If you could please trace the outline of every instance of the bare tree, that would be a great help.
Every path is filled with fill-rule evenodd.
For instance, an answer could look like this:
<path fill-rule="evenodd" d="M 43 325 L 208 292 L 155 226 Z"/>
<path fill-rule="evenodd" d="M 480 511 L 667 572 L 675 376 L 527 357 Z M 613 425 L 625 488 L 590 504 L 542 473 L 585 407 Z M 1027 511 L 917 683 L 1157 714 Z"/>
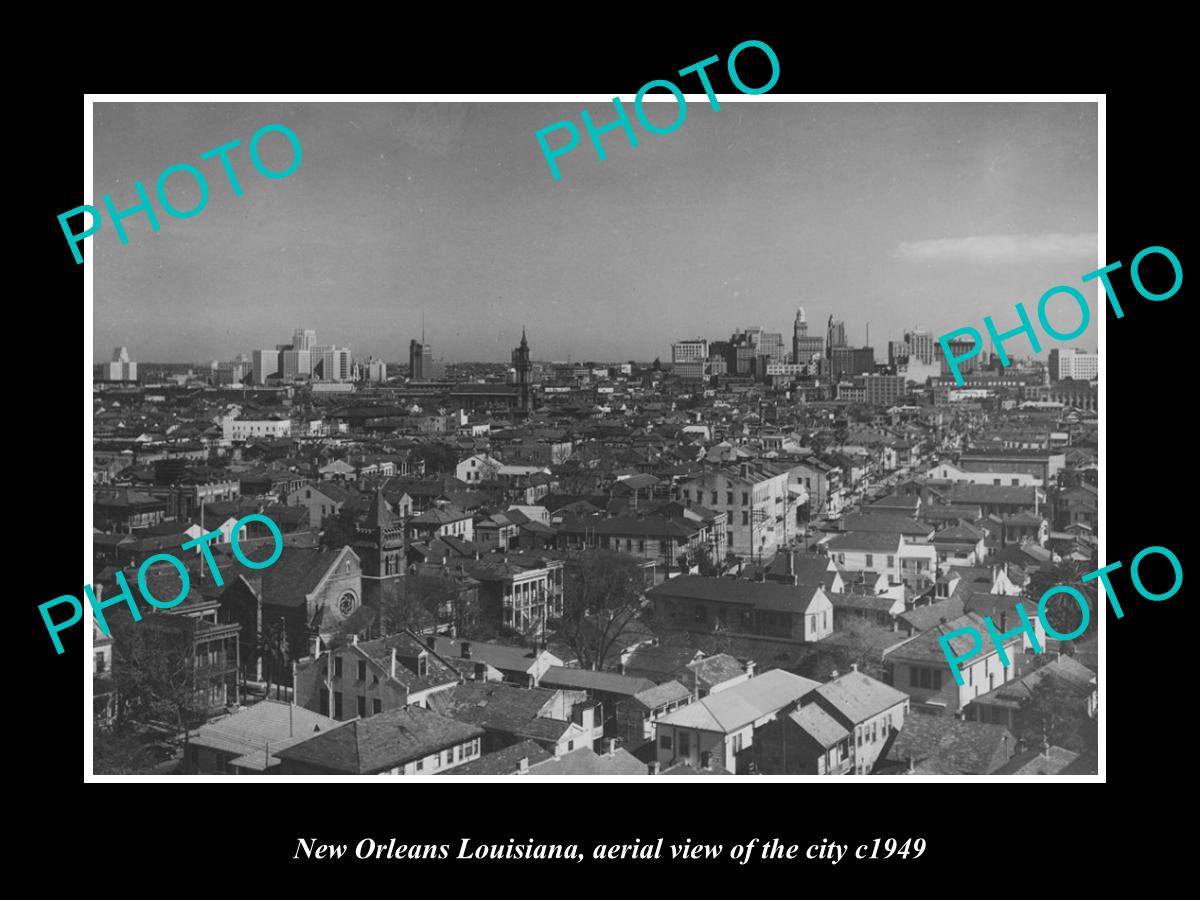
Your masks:
<path fill-rule="evenodd" d="M 564 587 L 564 613 L 560 625 L 562 637 L 578 656 L 582 666 L 595 670 L 602 670 L 606 660 L 641 609 L 645 585 L 642 565 L 633 557 L 607 550 L 594 550 L 577 553 L 569 562 L 565 572 Z"/>

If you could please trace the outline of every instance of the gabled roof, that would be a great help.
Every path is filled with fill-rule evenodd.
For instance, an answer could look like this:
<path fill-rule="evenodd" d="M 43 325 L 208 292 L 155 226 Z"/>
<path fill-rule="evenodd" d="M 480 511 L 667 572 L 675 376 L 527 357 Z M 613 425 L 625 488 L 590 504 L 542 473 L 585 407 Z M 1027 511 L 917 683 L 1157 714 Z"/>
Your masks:
<path fill-rule="evenodd" d="M 423 758 L 439 751 L 481 736 L 486 732 L 480 727 L 459 722 L 418 706 L 410 706 L 391 710 L 363 719 L 353 720 L 338 728 L 323 733 L 279 752 L 279 759 L 305 764 L 340 773 L 355 774 L 372 774 Z"/>
<path fill-rule="evenodd" d="M 851 671 L 816 688 L 810 698 L 815 700 L 831 712 L 842 717 L 845 724 L 852 727 L 908 700 L 908 695 L 861 672 Z"/>
<path fill-rule="evenodd" d="M 435 651 L 446 659 L 483 662 L 503 672 L 530 673 L 537 664 L 538 652 L 528 648 L 477 641 L 463 641 L 439 635 L 429 637 L 434 644 Z"/>
<path fill-rule="evenodd" d="M 654 687 L 654 682 L 647 679 L 620 675 L 616 673 L 551 666 L 541 678 L 540 684 L 549 687 L 553 687 L 595 691 L 632 696 Z"/>
<path fill-rule="evenodd" d="M 849 532 L 838 535 L 830 540 L 826 546 L 832 551 L 855 551 L 859 550 L 875 552 L 898 554 L 902 539 L 900 534 L 888 532 Z"/>
<path fill-rule="evenodd" d="M 887 754 L 890 759 L 901 761 L 913 760 L 916 764 L 935 758 L 962 774 L 978 775 L 989 774 L 1008 761 L 1004 746 L 1015 747 L 1015 741 L 1008 729 L 1000 725 L 963 721 L 951 717 L 916 714 L 906 717 L 903 727 Z"/>
<path fill-rule="evenodd" d="M 347 546 L 336 550 L 312 548 L 284 547 L 279 558 L 262 576 L 262 598 L 265 603 L 284 606 L 304 606 L 307 598 L 345 553 L 354 553 Z"/>
<path fill-rule="evenodd" d="M 780 669 L 772 669 L 756 677 L 687 705 L 658 719 L 661 724 L 721 733 L 730 733 L 772 714 L 818 687 L 820 683 Z"/>
<path fill-rule="evenodd" d="M 788 718 L 806 733 L 820 746 L 827 749 L 833 747 L 840 741 L 849 737 L 851 733 L 830 714 L 817 704 L 811 703 L 792 712 Z"/>
<path fill-rule="evenodd" d="M 753 608 L 798 613 L 806 612 L 821 589 L 819 585 L 793 585 L 776 582 L 761 582 L 727 578 L 688 575 L 670 579 L 646 593 L 651 598 L 675 598 L 698 601 L 738 604 Z"/>
<path fill-rule="evenodd" d="M 667 704 L 687 699 L 691 696 L 690 690 L 675 680 L 671 680 L 640 692 L 634 695 L 635 699 L 650 709 L 654 709 Z"/>

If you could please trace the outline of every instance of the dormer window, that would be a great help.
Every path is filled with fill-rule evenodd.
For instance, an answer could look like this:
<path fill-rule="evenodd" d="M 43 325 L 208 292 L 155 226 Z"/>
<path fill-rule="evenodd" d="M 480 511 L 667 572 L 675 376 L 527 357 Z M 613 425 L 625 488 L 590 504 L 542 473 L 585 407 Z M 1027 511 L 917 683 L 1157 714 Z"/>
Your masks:
<path fill-rule="evenodd" d="M 417 676 L 423 678 L 428 676 L 428 658 L 426 654 L 423 653 L 419 655 L 417 662 Z"/>

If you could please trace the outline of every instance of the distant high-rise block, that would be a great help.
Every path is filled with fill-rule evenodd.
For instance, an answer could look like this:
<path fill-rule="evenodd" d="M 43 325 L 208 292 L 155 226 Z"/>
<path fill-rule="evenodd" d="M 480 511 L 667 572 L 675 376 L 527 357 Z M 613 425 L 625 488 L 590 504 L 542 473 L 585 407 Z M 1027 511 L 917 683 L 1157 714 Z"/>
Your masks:
<path fill-rule="evenodd" d="M 1074 348 L 1058 348 L 1050 350 L 1049 365 L 1049 373 L 1052 381 L 1071 379 L 1077 381 L 1093 381 L 1098 379 L 1098 354 Z"/>
<path fill-rule="evenodd" d="M 277 350 L 260 349 L 252 352 L 253 381 L 257 384 L 265 384 L 270 376 L 280 374 L 280 363 L 281 351 Z"/>
<path fill-rule="evenodd" d="M 672 344 L 672 364 L 703 360 L 708 356 L 709 348 L 707 339 L 698 338 L 691 340 L 684 340 Z"/>
<path fill-rule="evenodd" d="M 112 360 L 107 367 L 107 380 L 114 381 L 137 381 L 137 363 L 130 360 L 126 347 L 118 347 L 113 349 Z"/>
<path fill-rule="evenodd" d="M 410 379 L 416 381 L 426 381 L 431 380 L 433 375 L 432 356 L 432 345 L 413 339 L 410 343 L 409 359 L 410 369 Z"/>
<path fill-rule="evenodd" d="M 307 329 L 296 329 L 293 335 L 292 348 L 295 350 L 312 350 L 316 344 L 317 339 L 315 330 Z"/>
<path fill-rule="evenodd" d="M 807 364 L 815 357 L 823 356 L 824 352 L 825 339 L 818 335 L 809 335 L 807 322 L 804 309 L 800 307 L 797 311 L 794 323 L 792 346 L 792 363 L 799 365 Z"/>

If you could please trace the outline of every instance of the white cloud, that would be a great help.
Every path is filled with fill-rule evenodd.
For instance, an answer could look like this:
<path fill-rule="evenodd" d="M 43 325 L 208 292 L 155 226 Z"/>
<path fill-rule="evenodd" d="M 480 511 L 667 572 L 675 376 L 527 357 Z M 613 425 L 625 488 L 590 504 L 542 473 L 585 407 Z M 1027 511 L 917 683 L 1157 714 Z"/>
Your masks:
<path fill-rule="evenodd" d="M 1050 233 L 1044 234 L 989 235 L 956 238 L 949 238 L 901 243 L 894 254 L 897 259 L 922 262 L 1014 263 L 1079 257 L 1094 258 L 1097 254 L 1098 242 L 1096 233 L 1071 234 Z"/>

